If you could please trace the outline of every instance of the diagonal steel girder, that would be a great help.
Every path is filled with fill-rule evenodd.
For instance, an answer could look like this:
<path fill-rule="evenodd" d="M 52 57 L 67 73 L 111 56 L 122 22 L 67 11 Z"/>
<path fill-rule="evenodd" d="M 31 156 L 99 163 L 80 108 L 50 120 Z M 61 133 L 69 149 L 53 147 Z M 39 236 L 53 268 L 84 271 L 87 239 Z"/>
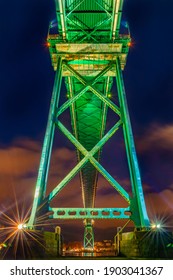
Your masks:
<path fill-rule="evenodd" d="M 78 73 L 71 67 L 68 65 L 69 68 L 68 68 L 71 73 L 75 75 L 75 76 L 84 86 L 84 88 L 67 101 L 58 109 L 57 108 L 57 112 L 56 116 L 58 117 L 60 115 L 71 105 L 79 98 L 88 90 L 90 89 L 91 91 L 91 86 L 93 87 L 96 82 L 105 74 L 112 68 L 113 64 L 111 61 L 107 67 L 106 67 L 89 83 Z M 115 104 L 116 113 L 119 114 L 119 109 Z M 67 65 L 65 62 L 64 64 L 67 66 Z M 107 97 L 108 101 L 110 100 Z"/>
<path fill-rule="evenodd" d="M 112 17 L 112 14 L 108 12 L 109 11 L 105 8 L 104 7 L 101 3 L 98 2 L 100 1 L 95 0 L 96 4 L 102 9 L 103 9 L 108 16 Z M 106 4 L 109 9 L 110 11 L 110 6 L 105 2 L 103 1 L 101 2 L 104 3 L 105 6 Z"/>
<path fill-rule="evenodd" d="M 68 17 L 67 16 L 67 20 L 79 28 L 85 35 L 84 36 L 86 35 L 87 37 L 88 33 L 89 32 L 87 32 L 78 24 L 72 20 Z M 91 36 L 94 41 L 97 42 L 98 42 L 98 41 L 95 37 Z M 76 36 L 74 36 L 72 40 L 72 42 L 75 40 Z"/>
<path fill-rule="evenodd" d="M 70 105 L 75 101 L 83 94 L 88 90 L 89 90 L 95 94 L 100 99 L 110 108 L 117 114 L 120 116 L 121 115 L 120 108 L 116 105 L 108 98 L 105 96 L 94 87 L 93 88 L 94 81 L 90 82 L 90 83 L 86 80 L 81 75 L 65 62 L 64 61 L 65 66 L 85 87 L 76 95 L 71 99 L 67 101 L 64 105 L 63 104 L 59 110 L 58 110 L 57 114 L 60 115 L 64 110 L 68 108 L 68 107 L 70 103 Z M 98 76 L 96 76 L 97 80 L 102 76 L 114 65 L 115 65 L 115 62 L 111 62 L 101 73 L 100 72 Z M 88 87 L 87 88 L 87 89 L 84 88 Z M 58 113 L 59 112 L 60 110 L 60 113 Z"/>
<path fill-rule="evenodd" d="M 87 162 L 85 166 L 79 172 L 82 189 L 82 195 L 84 206 L 86 207 L 86 198 L 87 194 L 85 192 L 85 187 L 87 182 L 86 181 L 85 173 L 89 165 L 92 170 L 94 170 L 89 172 L 95 172 L 95 181 L 93 181 L 94 186 L 95 185 L 97 181 L 98 172 L 96 168 L 89 162 Z M 76 104 L 79 111 L 79 104 L 77 105 L 78 100 L 77 102 L 73 103 L 70 108 L 72 116 L 73 122 L 73 127 L 74 131 L 73 135 L 79 140 L 81 135 L 78 133 L 77 128 L 76 109 Z M 108 108 L 106 104 L 102 104 L 103 106 L 102 123 L 101 125 L 100 136 L 97 140 L 94 145 L 103 137 L 105 129 L 105 122 L 107 114 L 107 108 Z M 71 99 L 76 93 L 74 90 L 74 85 L 72 81 L 73 81 L 74 77 L 68 77 L 69 95 Z M 110 77 L 108 76 L 109 77 L 105 77 L 105 89 L 104 93 L 106 97 L 107 96 L 109 88 Z M 92 197 L 92 206 L 95 203 L 96 189 L 94 189 Z M 77 150 L 77 153 L 78 163 L 83 157 L 79 150 Z M 100 79 L 101 73 L 99 73 L 95 78 L 95 83 L 98 79 L 99 84 L 100 83 Z M 97 153 L 97 160 L 100 160 L 101 151 L 100 149 Z M 92 146 L 91 148 L 85 146 L 86 150 L 91 150 Z M 105 71 L 105 68 L 101 71 L 101 72 Z M 90 140 L 91 140 L 91 135 L 89 136 Z M 79 86 L 82 87 L 82 84 Z M 82 131 L 83 135 L 84 131 Z M 100 102 L 99 98 L 98 101 Z M 83 144 L 83 142 L 80 143 Z"/>
<path fill-rule="evenodd" d="M 100 22 L 99 21 L 99 25 L 98 23 L 97 25 L 94 29 L 94 30 L 89 33 L 87 33 L 85 37 L 84 37 L 79 41 L 81 42 L 87 38 L 90 37 L 88 38 L 92 37 L 92 35 L 96 32 L 99 27 L 112 19 L 111 15 L 110 17 L 105 19 Z"/>
<path fill-rule="evenodd" d="M 67 13 L 66 16 L 69 17 L 69 15 L 75 11 L 85 0 L 79 0 L 78 2 L 76 1 L 74 1 L 78 3 L 76 5 L 76 6 L 71 9 L 70 12 Z M 73 1 L 69 7 L 68 5 L 68 9 L 72 8 L 70 6 L 74 5 L 74 3 Z"/>
<path fill-rule="evenodd" d="M 53 199 L 63 188 L 69 181 L 69 180 L 75 176 L 80 169 L 84 166 L 87 161 L 90 161 L 96 168 L 107 180 L 121 195 L 126 201 L 130 202 L 130 198 L 129 195 L 120 185 L 102 166 L 93 156 L 97 151 L 101 149 L 101 148 L 112 136 L 118 129 L 122 123 L 120 119 L 105 135 L 95 146 L 92 150 L 88 152 L 79 142 L 68 130 L 60 121 L 57 121 L 56 124 L 59 128 L 64 134 L 76 147 L 84 156 L 84 157 L 71 171 L 54 189 L 49 195 L 48 199 L 49 201 Z"/>

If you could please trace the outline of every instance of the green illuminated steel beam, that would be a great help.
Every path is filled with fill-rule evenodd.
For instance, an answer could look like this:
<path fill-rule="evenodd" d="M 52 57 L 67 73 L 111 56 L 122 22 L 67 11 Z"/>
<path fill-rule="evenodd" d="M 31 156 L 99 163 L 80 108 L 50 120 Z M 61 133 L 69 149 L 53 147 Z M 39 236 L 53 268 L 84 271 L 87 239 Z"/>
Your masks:
<path fill-rule="evenodd" d="M 129 219 L 131 214 L 130 211 L 130 207 L 122 208 L 55 208 L 49 207 L 49 211 L 54 213 L 49 215 L 49 217 L 55 219 L 102 219 Z"/>
<path fill-rule="evenodd" d="M 86 40 L 87 38 L 87 40 L 91 38 L 92 37 L 93 39 L 93 34 L 97 32 L 98 28 L 103 25 L 110 21 L 111 21 L 111 17 L 109 17 L 105 19 L 98 23 L 96 27 L 90 32 L 86 34 L 87 35 L 83 37 L 80 41 L 80 43 Z"/>
<path fill-rule="evenodd" d="M 97 151 L 101 149 L 104 144 L 108 141 L 118 129 L 121 124 L 121 121 L 120 121 L 112 127 L 112 128 L 97 144 L 89 153 L 65 127 L 59 120 L 56 124 L 66 137 L 76 146 L 79 151 L 83 153 L 85 157 L 81 160 L 65 178 L 59 183 L 49 195 L 49 201 L 53 199 L 62 189 L 76 174 L 83 166 L 86 162 L 90 160 L 92 163 L 110 183 L 129 203 L 129 195 L 109 173 L 93 158 L 93 156 Z"/>
<path fill-rule="evenodd" d="M 56 5 L 56 9 L 57 19 L 58 21 L 60 16 L 60 22 L 59 29 L 61 26 L 61 31 L 63 40 L 69 39 L 68 38 L 68 34 L 67 30 L 66 17 L 67 19 L 66 15 L 65 10 L 66 12 L 65 7 L 65 1 L 63 0 L 55 0 Z"/>
<path fill-rule="evenodd" d="M 71 180 L 79 171 L 86 163 L 88 159 L 89 155 L 87 156 L 86 154 L 85 158 L 82 159 L 68 174 L 56 187 L 52 190 L 48 196 L 48 200 L 49 202 L 64 188 L 69 181 L 71 181 Z"/>
<path fill-rule="evenodd" d="M 47 180 L 49 168 L 51 154 L 53 141 L 54 137 L 54 133 L 55 125 L 54 121 L 56 112 L 56 108 L 58 107 L 60 93 L 62 77 L 62 62 L 61 58 L 59 58 L 57 66 L 57 70 L 56 72 L 54 86 L 52 96 L 49 113 L 47 126 L 43 145 L 41 156 L 40 164 L 38 172 L 38 176 L 36 184 L 34 199 L 31 213 L 30 218 L 28 222 L 28 227 L 32 228 L 33 227 L 35 223 L 36 215 L 38 208 L 45 198 L 46 189 L 47 185 Z"/>
<path fill-rule="evenodd" d="M 87 39 L 88 37 L 88 33 L 79 25 L 81 24 L 77 22 L 72 20 L 68 17 L 67 16 L 67 21 L 71 23 L 70 24 L 74 25 L 81 31 L 83 31 L 81 32 L 85 35 L 83 36 L 82 37 L 79 41 L 79 43 L 83 42 L 83 38 Z M 93 41 L 98 42 L 96 38 L 91 34 L 89 37 L 90 38 L 94 39 L 93 40 Z M 75 37 L 70 40 L 74 41 L 76 40 L 76 35 Z"/>
<path fill-rule="evenodd" d="M 67 16 L 68 18 L 72 12 L 73 13 L 85 0 L 77 0 L 79 1 L 74 1 L 70 3 L 72 4 L 68 7 L 68 11 Z"/>
<path fill-rule="evenodd" d="M 136 152 L 133 136 L 130 120 L 127 103 L 125 90 L 123 80 L 119 58 L 117 58 L 116 63 L 116 79 L 120 105 L 122 114 L 123 124 L 123 128 L 126 150 L 130 174 L 132 189 L 132 194 L 131 205 L 133 216 L 136 226 L 141 227 L 149 227 L 150 224 L 146 209 L 143 192 L 141 180 Z"/>
<path fill-rule="evenodd" d="M 120 25 L 121 21 L 122 9 L 123 4 L 123 0 L 115 0 L 117 1 L 113 1 L 113 8 L 112 19 L 111 34 L 111 38 L 114 40 L 118 37 L 119 33 Z"/>
<path fill-rule="evenodd" d="M 96 89 L 93 87 L 91 83 L 89 85 L 86 80 L 77 73 L 77 71 L 76 71 L 67 64 L 65 63 L 66 66 L 69 70 L 83 85 L 87 86 L 90 91 L 91 91 L 96 95 L 109 107 L 116 113 L 119 115 L 120 115 L 120 110 L 117 105 L 113 103 L 110 99 L 105 96 Z M 109 68 L 110 67 L 106 68 L 109 69 Z M 112 64 L 111 65 L 112 67 Z"/>
<path fill-rule="evenodd" d="M 94 248 L 94 235 L 93 226 L 93 222 L 92 220 L 90 221 L 86 221 L 84 224 L 84 247 L 85 249 L 89 249 L 93 250 Z"/>
<path fill-rule="evenodd" d="M 112 67 L 112 63 L 108 63 L 110 64 L 102 70 L 93 80 L 92 82 L 88 83 L 84 79 L 84 78 L 79 75 L 75 70 L 68 65 L 65 62 L 65 64 L 70 71 L 70 72 L 74 74 L 78 80 L 82 82 L 83 86 L 84 85 L 86 86 L 79 92 L 72 97 L 67 101 L 58 109 L 57 113 L 57 117 L 65 111 L 71 105 L 87 91 L 90 89 L 90 85 L 92 85 L 92 86 L 97 82 L 99 78 L 105 74 Z M 117 110 L 118 112 L 118 108 L 116 108 Z M 108 100 L 109 102 L 109 99 Z"/>

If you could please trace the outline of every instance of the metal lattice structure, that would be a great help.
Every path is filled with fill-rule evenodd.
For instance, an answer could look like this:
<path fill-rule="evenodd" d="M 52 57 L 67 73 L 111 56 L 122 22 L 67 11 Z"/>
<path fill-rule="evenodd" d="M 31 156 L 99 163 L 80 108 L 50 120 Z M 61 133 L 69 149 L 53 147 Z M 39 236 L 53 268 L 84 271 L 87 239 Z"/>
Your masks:
<path fill-rule="evenodd" d="M 82 189 L 83 208 L 52 208 L 49 206 L 49 210 L 53 213 L 51 218 L 58 219 L 82 219 L 85 221 L 84 240 L 84 248 L 93 248 L 94 242 L 94 237 L 92 219 L 131 219 L 134 223 L 136 227 L 145 228 L 149 227 L 149 220 L 147 214 L 133 137 L 128 110 L 122 72 L 125 66 L 130 43 L 130 35 L 120 35 L 120 28 L 122 12 L 123 0 L 94 0 L 90 1 L 84 0 L 56 0 L 56 11 L 58 26 L 57 34 L 48 35 L 48 41 L 51 57 L 53 67 L 56 72 L 48 122 L 43 147 L 32 211 L 27 227 L 32 227 L 35 225 L 39 207 L 42 205 L 49 205 L 54 197 L 57 196 L 70 180 L 79 172 Z M 54 136 L 55 129 L 59 129 L 73 144 L 77 150 L 77 164 L 61 182 L 46 197 L 47 180 Z M 126 150 L 132 190 L 132 195 L 129 195 L 127 191 L 114 179 L 100 163 L 101 152 L 104 145 L 119 129 L 123 129 L 124 141 Z M 95 202 L 98 174 L 99 172 L 109 183 L 128 203 L 128 207 L 124 208 L 94 208 Z M 72 132 L 68 130 L 58 118 L 66 109 L 70 109 Z M 107 114 L 108 109 L 111 109 L 118 118 L 118 121 L 114 124 L 110 130 L 106 132 Z M 60 106 L 59 101 L 61 90 L 61 84 L 62 78 L 64 78 L 69 99 Z M 110 94 L 114 79 L 117 86 L 118 104 L 115 104 L 110 98 Z"/>

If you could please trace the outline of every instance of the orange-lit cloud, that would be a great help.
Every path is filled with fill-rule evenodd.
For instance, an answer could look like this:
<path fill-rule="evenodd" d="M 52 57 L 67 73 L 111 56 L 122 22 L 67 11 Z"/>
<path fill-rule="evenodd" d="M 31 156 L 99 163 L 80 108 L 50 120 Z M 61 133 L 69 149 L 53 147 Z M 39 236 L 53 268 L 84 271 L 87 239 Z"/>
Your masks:
<path fill-rule="evenodd" d="M 16 194 L 17 199 L 20 201 L 29 199 L 31 204 L 33 199 L 41 152 L 41 143 L 30 139 L 18 139 L 11 144 L 11 146 L 0 149 L 0 183 L 1 189 L 0 200 L 1 208 L 8 208 L 14 200 L 14 196 L 13 189 Z M 48 184 L 48 190 L 50 190 L 57 185 L 60 180 L 72 169 L 76 162 L 76 152 L 66 148 L 62 147 L 58 149 L 54 148 L 50 169 Z M 164 213 L 172 213 L 173 209 L 173 189 L 172 185 L 166 186 L 168 185 L 163 186 L 163 190 L 157 193 L 153 191 L 149 183 L 144 183 L 143 187 L 146 192 L 145 197 L 150 218 L 152 218 L 155 214 L 164 215 Z M 101 175 L 99 178 L 96 199 L 95 207 L 127 207 L 126 203 Z M 82 192 L 80 184 L 79 175 L 77 175 L 60 193 L 52 204 L 56 204 L 60 207 L 82 207 Z M 172 139 L 173 127 L 169 126 L 163 128 L 155 127 L 146 138 L 146 143 L 139 145 L 140 151 L 142 152 L 150 148 L 152 144 L 159 141 L 158 145 L 162 145 L 165 148 L 172 143 Z M 130 183 L 128 178 L 118 181 L 129 193 L 130 187 Z M 95 226 L 101 229 L 105 226 L 105 221 L 96 221 Z M 114 221 L 106 222 L 107 227 L 117 226 L 120 222 Z M 69 224 L 66 222 L 62 222 L 62 224 Z M 82 221 L 77 224 L 82 225 Z M 117 176 L 114 177 L 118 180 Z"/>
<path fill-rule="evenodd" d="M 39 142 L 28 139 L 20 139 L 14 141 L 11 146 L 0 149 L 0 184 L 1 188 L 0 201 L 3 201 L 4 204 L 7 204 L 4 202 L 13 198 L 13 191 L 15 191 L 17 195 L 27 197 L 31 197 L 34 193 L 34 189 L 38 171 L 41 152 L 41 145 Z M 70 170 L 74 164 L 75 158 L 75 152 L 71 151 L 66 148 L 54 149 L 51 163 L 50 174 L 50 184 L 52 180 L 55 185 L 67 172 L 67 170 Z"/>
<path fill-rule="evenodd" d="M 155 149 L 158 148 L 163 149 L 167 151 L 173 152 L 173 124 L 168 125 L 156 124 L 152 124 L 141 137 L 137 139 L 138 151 L 141 153 L 143 153 L 151 149 Z"/>

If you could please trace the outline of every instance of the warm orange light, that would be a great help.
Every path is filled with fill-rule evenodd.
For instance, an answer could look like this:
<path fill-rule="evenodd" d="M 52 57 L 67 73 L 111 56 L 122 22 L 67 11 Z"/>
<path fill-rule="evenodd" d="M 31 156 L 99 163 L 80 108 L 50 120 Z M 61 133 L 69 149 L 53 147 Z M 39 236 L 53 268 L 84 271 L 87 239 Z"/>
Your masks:
<path fill-rule="evenodd" d="M 132 42 L 128 42 L 127 46 L 128 44 L 128 47 L 130 47 L 132 46 Z"/>
<path fill-rule="evenodd" d="M 156 228 L 156 225 L 154 224 L 150 226 L 154 229 Z"/>
<path fill-rule="evenodd" d="M 46 45 L 48 47 L 52 46 L 51 45 L 50 42 L 47 42 Z"/>

